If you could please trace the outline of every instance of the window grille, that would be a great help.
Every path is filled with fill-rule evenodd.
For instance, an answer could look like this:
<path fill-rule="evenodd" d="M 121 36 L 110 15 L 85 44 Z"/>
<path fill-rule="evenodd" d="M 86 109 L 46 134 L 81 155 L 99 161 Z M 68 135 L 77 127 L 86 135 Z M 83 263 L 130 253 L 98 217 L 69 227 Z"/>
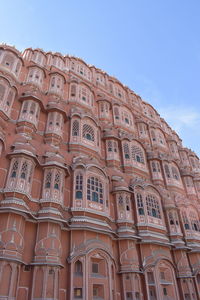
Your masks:
<path fill-rule="evenodd" d="M 118 145 L 116 141 L 113 141 L 113 149 L 116 154 L 118 151 Z"/>
<path fill-rule="evenodd" d="M 144 208 L 142 196 L 141 194 L 137 193 L 136 197 L 137 199 L 137 203 L 138 211 L 139 215 L 144 215 Z"/>
<path fill-rule="evenodd" d="M 126 196 L 126 210 L 129 211 L 130 211 L 130 200 L 128 196 Z"/>
<path fill-rule="evenodd" d="M 52 176 L 51 172 L 48 172 L 46 176 L 45 184 L 45 188 L 50 188 L 51 186 L 51 182 Z"/>
<path fill-rule="evenodd" d="M 118 151 L 117 142 L 112 140 L 108 140 L 107 143 L 107 151 L 109 152 L 113 152 L 117 153 Z"/>
<path fill-rule="evenodd" d="M 118 202 L 120 206 L 124 206 L 123 205 L 124 201 L 123 203 L 123 198 L 121 194 L 118 199 Z"/>
<path fill-rule="evenodd" d="M 10 54 L 6 54 L 3 60 L 3 64 L 7 67 L 9 67 L 10 70 L 12 70 L 14 63 L 14 57 Z"/>
<path fill-rule="evenodd" d="M 93 106 L 93 101 L 91 92 L 88 89 L 88 88 L 81 86 L 79 88 L 79 97 L 80 101 L 84 102 L 85 104 Z"/>
<path fill-rule="evenodd" d="M 173 213 L 171 212 L 168 213 L 170 225 L 174 225 L 175 224 L 174 221 Z"/>
<path fill-rule="evenodd" d="M 14 91 L 12 90 L 10 90 L 7 97 L 6 105 L 10 107 L 13 101 L 14 95 Z"/>
<path fill-rule="evenodd" d="M 82 199 L 83 197 L 83 176 L 82 174 L 78 174 L 76 177 L 76 186 L 75 191 L 76 189 L 76 193 L 75 195 L 76 199 Z"/>
<path fill-rule="evenodd" d="M 172 167 L 172 174 L 174 179 L 179 180 L 179 173 L 176 167 Z"/>
<path fill-rule="evenodd" d="M 148 215 L 153 217 L 161 219 L 160 206 L 158 201 L 155 196 L 149 194 L 149 195 L 146 196 L 146 201 L 147 211 Z"/>
<path fill-rule="evenodd" d="M 101 182 L 98 178 L 94 177 L 89 177 L 87 181 L 87 200 L 93 201 L 96 202 L 103 204 L 103 186 Z"/>
<path fill-rule="evenodd" d="M 199 222 L 198 218 L 194 212 L 190 212 L 189 216 L 190 218 L 192 229 L 192 230 L 197 231 L 199 231 L 200 226 L 199 228 Z"/>
<path fill-rule="evenodd" d="M 83 127 L 83 138 L 84 138 L 90 141 L 94 142 L 95 138 L 94 137 L 94 129 L 92 128 L 93 127 L 87 124 L 84 124 Z"/>
<path fill-rule="evenodd" d="M 157 172 L 156 163 L 154 162 L 151 163 L 152 167 L 152 170 L 153 172 Z"/>
<path fill-rule="evenodd" d="M 18 168 L 18 161 L 15 161 L 12 168 L 11 177 L 14 178 L 16 177 Z"/>
<path fill-rule="evenodd" d="M 37 103 L 32 102 L 30 108 L 30 114 L 33 114 L 31 115 L 35 114 L 36 104 Z"/>
<path fill-rule="evenodd" d="M 27 113 L 28 107 L 28 101 L 24 101 L 26 102 L 23 102 L 23 108 L 22 113 Z"/>
<path fill-rule="evenodd" d="M 156 137 L 155 132 L 154 130 L 151 130 L 151 133 L 152 141 L 156 141 Z"/>
<path fill-rule="evenodd" d="M 189 221 L 187 215 L 185 211 L 183 211 L 182 214 L 183 221 L 185 229 L 188 230 L 190 229 Z"/>
<path fill-rule="evenodd" d="M 118 107 L 114 107 L 114 115 L 116 120 L 119 120 L 120 119 L 119 108 Z"/>
<path fill-rule="evenodd" d="M 123 145 L 124 155 L 125 159 L 130 159 L 130 154 L 129 147 L 128 143 L 124 143 Z"/>
<path fill-rule="evenodd" d="M 164 167 L 165 173 L 167 178 L 171 178 L 171 173 L 168 165 L 166 163 Z"/>
<path fill-rule="evenodd" d="M 27 169 L 28 167 L 27 162 L 24 162 L 21 169 L 21 176 L 19 176 L 23 179 L 26 179 L 27 173 Z"/>
<path fill-rule="evenodd" d="M 50 112 L 48 116 L 49 121 L 48 119 L 49 122 L 48 123 L 49 125 L 53 125 L 54 117 L 54 116 L 53 112 Z"/>
<path fill-rule="evenodd" d="M 33 166 L 31 164 L 30 169 L 28 180 L 28 183 L 32 183 L 31 182 L 33 171 Z"/>
<path fill-rule="evenodd" d="M 138 162 L 144 164 L 144 157 L 142 149 L 139 147 L 134 145 L 131 147 L 132 157 L 133 160 Z"/>
<path fill-rule="evenodd" d="M 157 168 L 157 172 L 161 172 L 160 165 L 160 163 L 158 161 L 156 164 Z"/>
<path fill-rule="evenodd" d="M 107 151 L 109 152 L 113 152 L 113 145 L 111 140 L 110 140 L 108 141 L 107 142 Z"/>
<path fill-rule="evenodd" d="M 62 128 L 62 116 L 59 112 L 58 114 L 57 112 L 55 120 L 55 125 L 58 127 Z"/>
<path fill-rule="evenodd" d="M 71 85 L 71 97 L 76 97 L 76 85 Z"/>
<path fill-rule="evenodd" d="M 43 77 L 43 73 L 42 70 L 39 69 L 34 67 L 35 68 L 30 68 L 29 71 L 27 79 L 27 82 L 32 82 L 40 85 L 42 82 Z"/>
<path fill-rule="evenodd" d="M 141 123 L 138 125 L 140 134 L 146 134 L 147 133 L 147 129 L 145 124 L 141 124 Z"/>
<path fill-rule="evenodd" d="M 54 185 L 54 189 L 55 189 L 59 190 L 60 188 L 60 174 L 58 171 L 55 176 Z"/>
<path fill-rule="evenodd" d="M 51 82 L 51 87 L 54 87 L 55 85 L 55 77 L 52 77 Z"/>
<path fill-rule="evenodd" d="M 72 136 L 79 136 L 79 121 L 75 120 L 74 122 L 73 120 L 72 131 Z"/>

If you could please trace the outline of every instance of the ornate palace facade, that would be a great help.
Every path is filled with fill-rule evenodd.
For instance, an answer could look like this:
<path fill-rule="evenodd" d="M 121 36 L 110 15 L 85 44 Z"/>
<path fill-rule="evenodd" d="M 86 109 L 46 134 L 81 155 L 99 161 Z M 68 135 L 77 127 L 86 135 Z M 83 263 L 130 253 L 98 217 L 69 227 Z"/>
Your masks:
<path fill-rule="evenodd" d="M 115 78 L 77 58 L 35 49 L 27 49 L 22 53 L 7 45 L 1 45 L 0 50 L 0 222 L 0 300 L 74 300 L 78 299 L 87 300 L 165 300 L 196 300 L 200 299 L 200 169 L 199 160 L 195 153 L 183 147 L 179 137 L 160 116 L 154 108 Z"/>

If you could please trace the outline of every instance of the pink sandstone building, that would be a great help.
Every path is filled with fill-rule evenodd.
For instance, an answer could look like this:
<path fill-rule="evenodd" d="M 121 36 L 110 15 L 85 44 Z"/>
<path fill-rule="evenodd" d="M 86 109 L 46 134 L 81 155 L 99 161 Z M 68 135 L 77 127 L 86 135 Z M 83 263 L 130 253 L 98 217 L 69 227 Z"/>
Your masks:
<path fill-rule="evenodd" d="M 200 163 L 195 153 L 183 147 L 179 137 L 160 116 L 153 107 L 116 79 L 77 58 L 30 48 L 21 53 L 11 46 L 1 45 L 0 50 L 0 257 L 0 300 L 157 300 L 200 300 Z"/>

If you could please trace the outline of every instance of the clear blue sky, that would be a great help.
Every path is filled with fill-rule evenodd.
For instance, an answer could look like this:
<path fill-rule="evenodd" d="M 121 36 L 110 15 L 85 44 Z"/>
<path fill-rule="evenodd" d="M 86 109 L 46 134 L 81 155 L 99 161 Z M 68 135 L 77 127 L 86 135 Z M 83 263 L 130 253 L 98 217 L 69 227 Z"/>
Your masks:
<path fill-rule="evenodd" d="M 82 58 L 87 62 L 105 70 L 108 74 L 113 75 L 140 95 L 143 99 L 152 104 L 167 121 L 179 134 L 185 146 L 191 148 L 200 155 L 200 13 L 200 0 L 194 0 L 81 0 L 12 0 L 0 0 L 0 41 L 16 46 L 19 50 L 32 46 L 42 48 L 46 51 L 56 51 L 66 54 L 71 54 Z"/>

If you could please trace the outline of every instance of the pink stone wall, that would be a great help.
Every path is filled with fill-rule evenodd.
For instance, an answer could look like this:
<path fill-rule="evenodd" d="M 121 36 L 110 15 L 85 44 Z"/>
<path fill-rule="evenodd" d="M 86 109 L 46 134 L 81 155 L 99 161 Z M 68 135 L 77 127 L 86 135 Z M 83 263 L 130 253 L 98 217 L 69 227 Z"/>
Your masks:
<path fill-rule="evenodd" d="M 195 153 L 183 146 L 179 137 L 159 115 L 155 109 L 115 78 L 75 57 L 50 52 L 46 53 L 39 49 L 27 49 L 22 53 L 10 46 L 0 45 L 0 228 L 0 299 L 9 300 L 39 300 L 43 299 L 68 300 L 80 299 L 89 300 L 161 300 L 200 299 L 200 225 L 199 221 L 200 189 L 200 167 L 199 160 Z"/>

